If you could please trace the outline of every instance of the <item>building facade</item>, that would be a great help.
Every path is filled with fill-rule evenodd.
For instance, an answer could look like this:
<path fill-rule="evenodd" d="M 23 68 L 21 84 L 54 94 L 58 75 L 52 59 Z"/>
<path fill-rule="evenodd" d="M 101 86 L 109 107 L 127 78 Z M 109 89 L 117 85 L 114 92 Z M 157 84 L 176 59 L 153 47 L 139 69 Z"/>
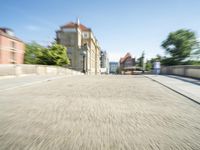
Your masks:
<path fill-rule="evenodd" d="M 112 74 L 117 74 L 117 70 L 119 66 L 119 63 L 117 62 L 110 62 L 109 65 L 109 73 Z"/>
<path fill-rule="evenodd" d="M 101 74 L 109 74 L 109 62 L 108 53 L 105 51 L 101 51 L 101 55 L 100 59 L 101 65 Z"/>
<path fill-rule="evenodd" d="M 134 59 L 130 53 L 127 53 L 125 56 L 120 59 L 120 68 L 123 69 L 132 67 L 136 65 L 135 58 Z"/>
<path fill-rule="evenodd" d="M 23 64 L 24 60 L 24 57 L 25 45 L 21 40 L 16 37 L 15 37 L 14 33 L 11 29 L 5 28 L 0 28 L 0 64 Z"/>
<path fill-rule="evenodd" d="M 130 53 L 127 53 L 124 57 L 120 58 L 120 62 L 119 60 L 120 65 L 120 69 L 122 74 L 127 74 L 125 73 L 129 74 L 133 74 L 136 69 L 136 64 L 135 57 L 134 59 Z"/>
<path fill-rule="evenodd" d="M 88 74 L 100 74 L 100 46 L 91 29 L 81 24 L 80 24 L 78 20 L 77 23 L 71 22 L 65 25 L 60 27 L 61 28 L 57 31 L 56 32 L 56 40 L 58 44 L 61 44 L 67 47 L 67 53 L 70 60 L 70 63 L 69 68 L 79 71 L 82 71 Z"/>

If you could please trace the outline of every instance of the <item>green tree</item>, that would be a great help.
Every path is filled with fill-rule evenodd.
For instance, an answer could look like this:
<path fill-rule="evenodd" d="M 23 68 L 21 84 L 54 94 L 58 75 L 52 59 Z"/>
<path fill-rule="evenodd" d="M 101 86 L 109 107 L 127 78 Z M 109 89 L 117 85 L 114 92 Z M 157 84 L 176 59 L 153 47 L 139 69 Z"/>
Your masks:
<path fill-rule="evenodd" d="M 42 53 L 42 49 L 43 51 L 44 47 L 40 45 L 35 42 L 31 42 L 33 43 L 26 44 L 24 59 L 25 64 L 39 64 L 40 62 L 40 58 L 43 54 Z"/>
<path fill-rule="evenodd" d="M 163 42 L 161 46 L 165 49 L 167 54 L 171 57 L 165 58 L 162 60 L 162 64 L 167 65 L 176 65 L 180 64 L 188 58 L 189 58 L 194 50 L 197 51 L 199 48 L 199 44 L 196 37 L 195 33 L 193 31 L 182 29 L 179 30 L 175 32 L 171 32 L 168 36 L 166 40 L 164 41 Z"/>
<path fill-rule="evenodd" d="M 156 57 L 152 58 L 151 59 L 146 61 L 145 69 L 148 71 L 152 70 L 153 68 L 153 66 L 154 62 L 158 61 L 161 62 L 163 58 L 161 55 L 157 54 Z"/>
<path fill-rule="evenodd" d="M 147 60 L 145 67 L 146 71 L 148 71 L 152 70 L 152 64 L 150 60 Z"/>
<path fill-rule="evenodd" d="M 40 62 L 41 64 L 50 65 L 54 65 L 61 66 L 68 65 L 70 63 L 69 60 L 68 55 L 67 57 L 67 52 L 66 47 L 63 46 L 58 44 L 53 44 L 53 45 L 49 47 L 42 50 L 42 54 L 43 54 L 40 58 Z"/>
<path fill-rule="evenodd" d="M 36 64 L 51 65 L 64 66 L 69 64 L 70 63 L 68 58 L 67 53 L 66 47 L 63 46 L 58 44 L 53 44 L 47 48 L 44 47 L 34 42 L 26 45 L 25 56 L 25 63 L 28 64 Z"/>
<path fill-rule="evenodd" d="M 116 71 L 116 74 L 121 74 L 121 68 L 119 66 Z"/>
<path fill-rule="evenodd" d="M 194 60 L 200 61 L 200 49 L 197 49 L 193 51 L 191 55 L 191 59 Z"/>
<path fill-rule="evenodd" d="M 145 54 L 143 50 L 141 57 L 140 56 L 137 60 L 137 66 L 142 67 L 143 67 L 144 63 Z"/>

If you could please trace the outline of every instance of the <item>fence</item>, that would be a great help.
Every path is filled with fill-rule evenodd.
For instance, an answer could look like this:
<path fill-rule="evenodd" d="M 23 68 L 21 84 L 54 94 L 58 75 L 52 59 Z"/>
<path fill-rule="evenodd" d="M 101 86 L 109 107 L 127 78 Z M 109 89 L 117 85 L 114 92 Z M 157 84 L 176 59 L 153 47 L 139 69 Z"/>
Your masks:
<path fill-rule="evenodd" d="M 181 65 L 179 66 L 162 66 L 161 69 L 161 74 L 169 74 L 183 76 L 187 77 L 198 78 L 200 79 L 200 66 L 186 65 Z"/>
<path fill-rule="evenodd" d="M 33 74 L 44 75 L 83 75 L 83 73 L 73 70 L 56 66 L 37 65 L 33 65 L 21 64 L 17 65 L 13 64 L 1 64 L 0 67 L 0 76 L 14 76 L 29 75 Z"/>

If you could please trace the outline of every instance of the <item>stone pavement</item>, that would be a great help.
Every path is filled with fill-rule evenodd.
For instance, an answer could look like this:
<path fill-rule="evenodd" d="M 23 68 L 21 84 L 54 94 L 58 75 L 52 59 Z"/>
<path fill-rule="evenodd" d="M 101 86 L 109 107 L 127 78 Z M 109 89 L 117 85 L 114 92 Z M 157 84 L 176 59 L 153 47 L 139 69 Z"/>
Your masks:
<path fill-rule="evenodd" d="M 189 78 L 177 76 L 171 75 L 144 75 L 147 77 L 162 84 L 179 93 L 183 95 L 200 104 L 200 80 L 196 79 Z"/>
<path fill-rule="evenodd" d="M 143 76 L 74 76 L 52 80 L 47 82 L 42 82 L 0 92 L 0 150 L 170 150 L 184 149 L 191 150 L 198 150 L 200 146 L 200 106 L 187 98 L 167 88 L 166 87 Z"/>

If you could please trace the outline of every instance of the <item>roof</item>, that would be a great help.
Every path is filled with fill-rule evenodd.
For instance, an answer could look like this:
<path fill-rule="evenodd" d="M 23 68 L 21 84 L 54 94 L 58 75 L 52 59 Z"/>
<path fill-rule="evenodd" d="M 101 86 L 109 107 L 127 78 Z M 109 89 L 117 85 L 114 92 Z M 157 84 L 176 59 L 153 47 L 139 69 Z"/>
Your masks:
<path fill-rule="evenodd" d="M 13 31 L 11 29 L 7 28 L 0 28 L 0 35 L 4 36 L 11 39 L 16 40 L 20 42 L 24 42 L 18 38 L 14 36 L 9 35 L 6 31 L 7 30 Z"/>
<path fill-rule="evenodd" d="M 132 58 L 131 54 L 128 52 L 124 57 L 120 58 L 120 63 L 124 63 L 128 58 Z"/>
<path fill-rule="evenodd" d="M 91 31 L 91 29 L 82 24 L 77 25 L 79 24 L 72 22 L 70 22 L 65 25 L 61 26 L 61 28 L 77 28 L 78 27 L 79 28 L 83 31 Z"/>

